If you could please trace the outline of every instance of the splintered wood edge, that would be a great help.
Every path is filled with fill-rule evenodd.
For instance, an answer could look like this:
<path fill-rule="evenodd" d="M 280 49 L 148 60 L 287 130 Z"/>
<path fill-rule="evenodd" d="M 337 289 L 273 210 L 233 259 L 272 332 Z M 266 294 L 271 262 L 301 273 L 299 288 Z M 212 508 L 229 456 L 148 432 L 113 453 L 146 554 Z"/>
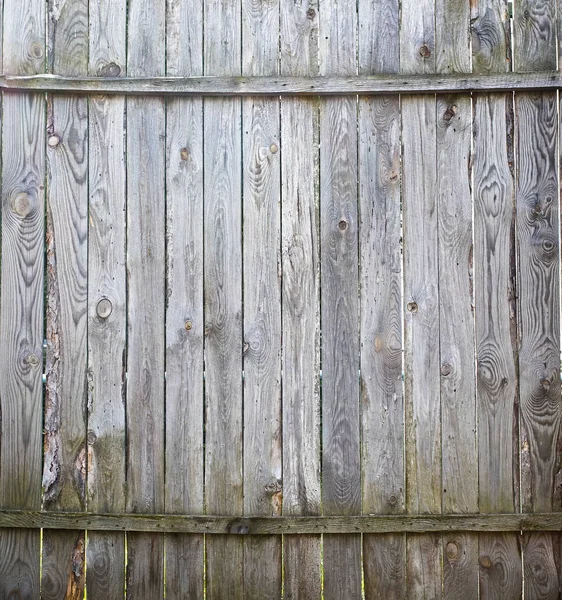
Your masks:
<path fill-rule="evenodd" d="M 393 94 L 432 94 L 436 93 L 530 91 L 555 90 L 562 86 L 562 74 L 555 72 L 537 72 L 533 73 L 507 73 L 482 75 L 460 74 L 434 75 L 404 75 L 396 74 L 369 76 L 325 77 L 263 77 L 259 76 L 245 77 L 134 77 L 84 78 L 49 75 L 17 76 L 0 75 L 0 88 L 5 91 L 95 94 L 177 96 L 246 96 L 250 95 L 277 96 L 362 95 Z"/>
<path fill-rule="evenodd" d="M 297 517 L 242 517 L 175 515 L 103 514 L 2 510 L 0 514 L 0 528 L 31 528 L 110 531 L 127 531 L 177 533 L 231 534 L 238 535 L 379 533 L 413 533 L 459 531 L 492 532 L 531 531 L 562 531 L 562 513 L 534 514 L 426 515 L 404 516 L 400 515 L 380 516 L 369 515 L 350 517 L 335 516 Z"/>

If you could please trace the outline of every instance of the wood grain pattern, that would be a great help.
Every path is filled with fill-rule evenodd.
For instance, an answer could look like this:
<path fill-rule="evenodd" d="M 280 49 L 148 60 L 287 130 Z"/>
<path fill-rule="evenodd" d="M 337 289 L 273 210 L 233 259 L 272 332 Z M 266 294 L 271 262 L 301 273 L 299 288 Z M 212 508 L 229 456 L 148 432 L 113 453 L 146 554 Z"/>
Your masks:
<path fill-rule="evenodd" d="M 204 332 L 203 284 L 203 104 L 200 98 L 187 99 L 171 99 L 167 104 L 166 137 L 166 229 L 167 251 L 166 344 L 166 511 L 199 514 L 204 512 L 204 424 L 203 338 Z M 201 75 L 203 67 L 203 2 L 196 1 L 167 3 L 167 75 L 180 76 Z M 201 598 L 204 593 L 204 537 L 200 535 L 166 535 L 166 598 Z"/>
<path fill-rule="evenodd" d="M 165 115 L 163 99 L 127 99 L 127 263 L 128 285 L 128 326 L 126 410 L 127 434 L 127 510 L 131 512 L 163 512 L 165 508 L 164 438 L 165 292 Z M 140 0 L 132 0 L 128 5 L 128 30 L 127 73 L 131 75 L 163 75 L 165 67 L 165 2 L 161 0 L 150 5 Z M 164 536 L 160 534 L 139 534 L 127 535 L 127 594 L 136 598 L 157 599 L 164 595 Z"/>
<path fill-rule="evenodd" d="M 248 97 L 242 101 L 243 153 L 243 186 L 244 326 L 244 514 L 280 514 L 282 507 L 281 357 L 280 209 L 280 171 L 279 148 L 280 140 L 279 99 Z M 242 75 L 276 75 L 278 68 L 279 26 L 279 5 L 277 1 L 258 3 L 253 0 L 243 0 L 242 5 Z M 282 596 L 281 537 L 258 540 L 251 538 L 244 541 L 244 593 L 246 597 L 268 599 Z"/>
<path fill-rule="evenodd" d="M 84 507 L 87 466 L 86 427 L 86 403 L 88 268 L 88 109 L 87 98 L 75 96 L 58 96 L 48 98 L 47 129 L 47 337 L 43 495 L 43 505 L 50 510 L 78 510 Z M 62 75 L 78 76 L 87 74 L 88 54 L 88 2 L 81 0 L 60 5 L 50 1 L 48 19 L 48 52 L 47 61 L 49 69 Z M 80 597 L 83 593 L 85 580 L 84 532 L 77 536 L 75 532 L 46 532 L 43 537 L 42 598 Z"/>
<path fill-rule="evenodd" d="M 320 310 L 318 184 L 318 107 L 312 99 L 281 99 L 281 105 L 281 206 L 282 328 L 282 346 L 283 466 L 283 514 L 288 515 L 320 515 Z M 318 6 L 317 1 L 280 2 L 281 53 L 280 74 L 304 76 L 318 74 Z M 321 539 L 319 535 L 284 536 L 283 558 L 285 595 L 294 599 L 318 599 L 321 595 Z"/>
<path fill-rule="evenodd" d="M 405 492 L 403 449 L 404 404 L 402 370 L 402 282 L 400 176 L 400 118 L 398 98 L 388 96 L 377 98 L 358 97 L 359 140 L 359 192 L 360 334 L 362 481 L 362 513 L 399 513 L 404 511 Z M 397 2 L 380 2 L 372 0 L 358 2 L 358 42 L 359 74 L 366 75 L 399 70 L 399 6 Z M 366 598 L 406 598 L 405 566 L 406 540 L 404 535 L 364 536 L 363 541 L 363 562 Z"/>
<path fill-rule="evenodd" d="M 320 211 L 322 362 L 322 437 L 323 441 L 322 462 L 323 514 L 357 514 L 361 508 L 360 488 L 361 482 L 359 437 L 359 424 L 358 263 L 357 145 L 357 108 L 355 98 L 329 99 L 320 102 Z M 319 62 L 320 76 L 356 73 L 356 7 L 329 0 L 321 0 L 319 4 Z M 334 537 L 324 536 L 324 594 L 326 598 L 358 598 L 361 594 L 361 536 Z"/>
<path fill-rule="evenodd" d="M 518 482 L 514 477 L 518 469 L 517 452 L 514 448 L 513 433 L 517 423 L 517 381 L 514 331 L 515 325 L 512 264 L 514 260 L 513 233 L 514 222 L 513 185 L 509 162 L 511 133 L 508 120 L 511 104 L 504 95 L 475 97 L 474 120 L 474 258 L 475 272 L 474 276 L 476 332 L 478 433 L 479 447 L 479 504 L 481 512 L 514 511 Z M 480 557 L 494 555 L 497 566 L 521 579 L 521 564 L 516 538 L 507 536 L 497 540 L 492 535 L 480 535 Z M 500 598 L 496 584 L 488 582 L 488 572 L 480 569 L 480 586 L 488 586 L 492 598 Z M 505 559 L 506 565 L 498 566 Z"/>
<path fill-rule="evenodd" d="M 44 237 L 45 104 L 43 96 L 11 94 L 3 97 L 2 120 L 2 188 L 0 321 L 0 351 L 2 358 L 0 371 L 0 506 L 7 508 L 19 507 L 38 510 L 41 506 L 42 408 L 43 283 L 44 277 L 43 243 Z M 38 0 L 29 0 L 23 3 L 6 0 L 3 5 L 3 72 L 19 75 L 39 73 L 44 70 L 45 44 L 45 3 Z M 39 595 L 40 581 L 40 532 L 3 529 L 0 533 L 0 596 L 33 599 Z"/>
<path fill-rule="evenodd" d="M 479 537 L 480 553 L 479 561 L 480 571 L 480 597 L 485 598 L 518 600 L 522 598 L 522 584 L 521 551 L 517 534 L 497 534 L 481 533 Z"/>
<path fill-rule="evenodd" d="M 89 102 L 89 200 L 88 245 L 88 453 L 87 506 L 90 511 L 112 512 L 125 510 L 126 447 L 124 394 L 125 390 L 126 326 L 126 259 L 125 252 L 126 214 L 124 114 L 126 99 L 92 96 Z M 121 0 L 104 0 L 90 6 L 89 15 L 90 44 L 88 69 L 91 75 L 110 74 L 115 76 L 126 73 L 126 4 Z M 125 535 L 119 532 L 105 533 L 90 531 L 87 538 L 86 557 L 87 564 L 86 581 L 89 599 L 100 600 L 124 595 Z"/>
<path fill-rule="evenodd" d="M 242 258 L 241 103 L 239 99 L 206 99 L 204 103 L 204 138 L 205 142 L 204 211 L 205 364 L 207 373 L 205 385 L 206 419 L 206 446 L 205 483 L 207 512 L 223 514 L 243 513 L 243 390 L 241 372 L 243 363 L 242 300 Z M 213 0 L 206 4 L 205 14 L 213 14 L 213 19 L 206 19 L 204 37 L 204 62 L 206 75 L 239 75 L 241 63 L 241 5 L 239 1 Z M 244 540 L 219 537 L 206 539 L 207 581 L 207 597 L 241 599 L 243 595 L 244 571 L 243 558 Z"/>

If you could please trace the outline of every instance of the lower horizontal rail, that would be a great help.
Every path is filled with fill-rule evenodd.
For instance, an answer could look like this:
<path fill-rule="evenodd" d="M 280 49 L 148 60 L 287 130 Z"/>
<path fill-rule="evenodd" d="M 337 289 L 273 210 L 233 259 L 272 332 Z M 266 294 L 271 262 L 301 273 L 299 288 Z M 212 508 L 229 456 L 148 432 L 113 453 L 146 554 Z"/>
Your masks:
<path fill-rule="evenodd" d="M 103 514 L 2 510 L 0 514 L 0 528 L 33 528 L 110 531 L 125 531 L 174 533 L 255 535 L 298 534 L 401 533 L 443 532 L 450 531 L 496 532 L 523 531 L 562 531 L 562 513 L 542 514 L 485 514 L 463 515 L 417 515 L 413 516 L 399 515 L 327 516 L 237 517 L 217 516 L 116 514 Z"/>
<path fill-rule="evenodd" d="M 462 74 L 430 75 L 393 75 L 326 77 L 191 77 L 184 78 L 170 77 L 121 77 L 75 78 L 52 75 L 18 76 L 0 75 L 0 89 L 7 91 L 47 92 L 58 93 L 177 96 L 300 96 L 345 95 L 410 94 L 424 94 L 466 92 L 501 92 L 517 90 L 556 90 L 562 86 L 562 74 L 555 72 L 539 72 L 535 73 L 509 73 L 482 75 Z M 120 72 L 115 64 L 115 69 L 108 72 Z"/>

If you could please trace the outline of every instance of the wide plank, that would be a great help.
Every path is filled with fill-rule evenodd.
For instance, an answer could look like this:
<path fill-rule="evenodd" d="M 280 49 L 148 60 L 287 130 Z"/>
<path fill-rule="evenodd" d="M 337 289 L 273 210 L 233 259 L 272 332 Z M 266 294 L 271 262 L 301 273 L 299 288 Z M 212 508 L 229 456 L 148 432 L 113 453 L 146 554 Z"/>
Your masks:
<path fill-rule="evenodd" d="M 126 270 L 125 240 L 126 234 L 126 176 L 124 126 L 125 98 L 91 97 L 89 103 L 89 209 L 88 232 L 88 448 L 87 509 L 96 512 L 123 512 L 125 508 L 126 444 L 124 395 L 126 390 Z M 94 75 L 110 74 L 117 76 L 126 74 L 126 3 L 122 0 L 101 0 L 89 9 L 89 74 Z M 103 533 L 88 531 L 86 551 L 86 586 L 90 600 L 105 600 L 122 596 L 124 592 L 125 556 L 125 535 L 121 532 Z"/>
<path fill-rule="evenodd" d="M 41 506 L 43 328 L 44 240 L 45 104 L 43 95 L 5 94 L 3 98 L 2 117 L 2 187 L 0 325 L 0 410 L 3 418 L 0 427 L 0 506 L 4 508 L 25 508 L 38 510 Z M 30 75 L 43 72 L 45 59 L 45 3 L 40 0 L 15 1 L 5 0 L 3 4 L 3 72 L 18 75 Z M 0 531 L 0 596 L 33 599 L 38 597 L 40 585 L 40 531 L 19 531 L 7 528 Z"/>

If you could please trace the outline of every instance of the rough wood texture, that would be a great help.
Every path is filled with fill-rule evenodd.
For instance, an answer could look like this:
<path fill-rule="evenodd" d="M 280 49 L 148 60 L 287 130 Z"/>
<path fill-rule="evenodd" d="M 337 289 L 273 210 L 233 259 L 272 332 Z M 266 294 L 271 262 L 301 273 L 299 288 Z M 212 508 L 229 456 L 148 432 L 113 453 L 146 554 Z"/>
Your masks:
<path fill-rule="evenodd" d="M 482 533 L 479 536 L 480 598 L 520 600 L 522 597 L 522 577 L 520 544 L 518 534 Z"/>
<path fill-rule="evenodd" d="M 0 317 L 0 412 L 2 419 L 0 426 L 0 507 L 7 508 L 17 507 L 38 510 L 41 506 L 42 410 L 42 381 L 44 237 L 45 103 L 42 95 L 6 94 L 3 99 L 2 120 L 2 219 Z M 38 0 L 19 1 L 7 0 L 3 4 L 3 72 L 18 75 L 30 75 L 44 71 L 45 44 L 45 3 Z M 40 579 L 40 531 L 21 531 L 5 529 L 0 532 L 0 596 L 33 600 L 39 595 Z"/>
<path fill-rule="evenodd" d="M 92 96 L 89 103 L 89 158 L 88 283 L 88 452 L 87 508 L 94 512 L 123 512 L 125 508 L 125 407 L 124 403 L 126 342 L 126 272 L 125 239 L 126 229 L 124 119 L 125 99 Z M 88 69 L 90 74 L 124 74 L 126 69 L 126 3 L 122 0 L 101 0 L 89 9 L 90 44 Z M 122 596 L 124 588 L 125 558 L 125 535 L 119 532 L 101 533 L 90 531 L 86 549 L 88 598 L 99 600 Z"/>
<path fill-rule="evenodd" d="M 523 511 L 548 511 L 560 509 L 561 449 L 560 417 L 561 413 L 560 375 L 560 206 L 558 162 L 558 99 L 555 93 L 515 94 L 517 152 L 516 156 L 517 270 L 519 331 L 519 367 L 520 389 L 521 505 Z M 514 17 L 514 68 L 523 71 L 556 67 L 557 54 L 555 20 L 556 2 L 547 0 L 538 3 L 524 2 L 517 4 Z M 556 546 L 560 544 L 560 535 L 532 534 L 526 538 L 523 552 L 525 567 L 525 597 L 547 598 L 558 597 L 560 583 L 555 562 Z"/>
<path fill-rule="evenodd" d="M 281 514 L 282 504 L 281 358 L 280 204 L 280 108 L 278 99 L 250 97 L 242 101 L 243 146 L 243 176 L 244 338 L 244 513 L 250 515 Z M 279 5 L 277 1 L 257 3 L 253 0 L 244 0 L 242 4 L 242 75 L 276 75 L 278 67 L 279 25 Z M 257 600 L 282 597 L 281 537 L 244 540 L 244 595 Z"/>
<path fill-rule="evenodd" d="M 127 99 L 127 260 L 128 286 L 127 410 L 127 509 L 132 512 L 163 512 L 165 508 L 164 442 L 165 286 L 165 118 L 163 101 L 158 99 L 131 99 Z M 149 4 L 140 0 L 132 0 L 128 5 L 128 33 L 127 72 L 131 75 L 163 75 L 165 66 L 165 2 L 161 0 Z M 153 599 L 162 597 L 164 582 L 164 535 L 129 534 L 127 538 L 127 594 L 136 598 Z"/>
<path fill-rule="evenodd" d="M 398 98 L 389 96 L 377 98 L 358 97 L 359 136 L 359 211 L 360 316 L 362 484 L 362 513 L 399 513 L 404 511 L 405 493 L 403 449 L 404 405 L 402 371 L 402 282 L 400 176 L 400 118 Z M 358 6 L 358 41 L 359 75 L 367 75 L 399 71 L 399 2 L 381 2 L 377 0 L 362 0 Z M 401 535 L 363 536 L 363 559 L 366 597 L 406 598 L 405 565 L 405 536 Z"/>
<path fill-rule="evenodd" d="M 320 102 L 320 212 L 322 363 L 322 440 L 322 498 L 324 514 L 356 514 L 361 511 L 359 424 L 358 266 L 357 147 L 356 98 L 330 98 Z M 353 4 L 343 4 L 330 0 L 321 0 L 319 4 L 319 66 L 321 75 L 355 74 L 356 69 L 356 13 Z M 324 536 L 324 593 L 326 598 L 358 598 L 361 594 L 361 536 L 334 537 Z"/>
<path fill-rule="evenodd" d="M 79 510 L 84 507 L 87 466 L 86 429 L 86 402 L 88 267 L 88 108 L 87 98 L 76 96 L 56 96 L 48 99 L 47 128 L 47 345 L 44 431 L 43 505 L 49 510 Z M 87 74 L 88 54 L 88 4 L 85 0 L 59 5 L 53 1 L 49 2 L 48 25 L 48 67 L 55 73 L 67 76 L 83 76 Z M 75 532 L 46 532 L 43 539 L 42 596 L 47 599 L 79 597 L 83 594 L 85 577 L 84 534 L 76 536 Z"/>
<path fill-rule="evenodd" d="M 243 361 L 242 300 L 241 143 L 241 103 L 239 99 L 206 99 L 204 105 L 205 174 L 204 181 L 204 224 L 205 356 L 206 447 L 205 484 L 207 513 L 240 514 L 243 510 L 243 403 L 242 370 Z M 212 0 L 205 5 L 205 14 L 212 14 L 214 18 L 206 20 L 204 38 L 204 62 L 206 75 L 239 75 L 241 62 L 241 6 L 239 1 Z M 227 597 L 237 600 L 243 598 L 243 540 L 219 537 L 206 540 L 207 580 L 207 597 L 211 599 Z"/>
<path fill-rule="evenodd" d="M 555 90 L 562 87 L 562 77 L 557 73 L 548 71 L 533 73 L 509 73 L 473 75 L 469 74 L 417 75 L 413 74 L 401 75 L 386 74 L 373 76 L 364 75 L 354 76 L 294 76 L 232 77 L 228 76 L 182 77 L 75 78 L 48 75 L 26 76 L 0 76 L 0 88 L 8 90 L 50 91 L 60 93 L 68 92 L 86 94 L 96 93 L 126 95 L 157 96 L 191 96 L 232 97 L 261 95 L 270 96 L 319 96 L 400 94 L 417 95 L 478 91 L 487 91 L 491 92 L 517 90 Z M 117 68 L 111 64 L 108 68 L 117 74 Z M 294 43 L 302 43 L 299 37 Z M 295 58 L 290 57 L 288 64 Z"/>
<path fill-rule="evenodd" d="M 203 107 L 201 98 L 178 99 L 167 102 L 166 139 L 166 229 L 167 251 L 166 338 L 166 512 L 198 514 L 204 513 L 204 461 L 203 448 L 204 438 L 203 419 L 204 415 L 203 346 L 204 324 L 203 291 Z M 167 9 L 167 75 L 178 76 L 203 75 L 203 3 L 199 0 L 187 2 L 169 2 Z M 203 597 L 204 575 L 204 539 L 202 535 L 167 535 L 166 540 L 166 597 L 171 599 L 188 598 L 197 599 Z"/>

